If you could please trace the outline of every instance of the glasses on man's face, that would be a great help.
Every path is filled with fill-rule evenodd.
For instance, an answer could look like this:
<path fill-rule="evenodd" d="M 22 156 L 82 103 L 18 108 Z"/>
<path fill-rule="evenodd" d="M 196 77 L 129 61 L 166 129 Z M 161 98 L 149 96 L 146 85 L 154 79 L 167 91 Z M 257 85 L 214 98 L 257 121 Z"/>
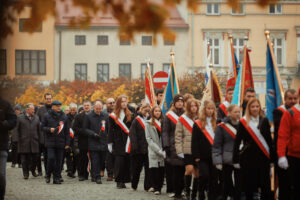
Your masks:
<path fill-rule="evenodd" d="M 111 104 L 115 104 L 115 102 L 109 102 L 108 104 L 113 105 Z"/>

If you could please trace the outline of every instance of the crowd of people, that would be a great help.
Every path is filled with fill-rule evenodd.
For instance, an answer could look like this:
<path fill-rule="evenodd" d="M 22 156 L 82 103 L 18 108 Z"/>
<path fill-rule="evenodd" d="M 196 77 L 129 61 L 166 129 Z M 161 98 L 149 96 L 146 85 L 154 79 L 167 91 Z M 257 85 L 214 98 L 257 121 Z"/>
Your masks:
<path fill-rule="evenodd" d="M 230 87 L 226 89 L 225 101 L 219 105 L 210 100 L 201 103 L 190 94 L 183 95 L 179 94 L 175 95 L 170 110 L 164 115 L 159 106 L 142 102 L 136 108 L 130 105 L 126 96 L 122 95 L 116 98 L 108 98 L 104 104 L 101 100 L 97 100 L 92 103 L 86 99 L 80 107 L 73 103 L 63 110 L 61 102 L 52 99 L 52 95 L 48 93 L 44 94 L 45 103 L 37 106 L 31 103 L 27 104 L 23 113 L 19 105 L 13 109 L 8 102 L 0 98 L 0 200 L 4 200 L 6 180 L 6 166 L 9 132 L 12 132 L 13 163 L 12 167 L 18 166 L 22 167 L 24 179 L 28 179 L 31 173 L 32 177 L 43 176 L 43 170 L 46 183 L 60 184 L 64 181 L 61 174 L 65 161 L 68 178 L 75 178 L 77 173 L 78 181 L 85 181 L 89 179 L 97 184 L 101 184 L 106 170 L 107 181 L 115 181 L 118 189 L 127 188 L 126 183 L 131 183 L 130 187 L 133 192 L 137 190 L 141 173 L 144 168 L 144 178 L 143 189 L 156 195 L 160 195 L 165 181 L 166 185 L 166 192 L 172 199 L 203 200 L 232 199 L 237 200 L 242 199 L 251 200 L 256 199 L 269 200 L 274 199 L 278 195 L 279 200 L 300 200 L 300 91 L 290 89 L 285 92 L 284 99 L 285 104 L 274 110 L 274 127 L 265 116 L 260 101 L 255 98 L 255 91 L 251 88 L 246 89 L 241 107 L 231 103 L 234 89 Z M 158 105 L 162 101 L 163 91 L 159 90 L 155 93 Z"/>

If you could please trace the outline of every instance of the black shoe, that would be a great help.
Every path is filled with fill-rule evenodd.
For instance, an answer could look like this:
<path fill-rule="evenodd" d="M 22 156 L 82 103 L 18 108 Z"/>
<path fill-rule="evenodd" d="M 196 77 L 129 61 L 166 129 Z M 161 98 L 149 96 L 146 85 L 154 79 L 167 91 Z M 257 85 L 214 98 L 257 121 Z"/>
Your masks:
<path fill-rule="evenodd" d="M 99 178 L 97 179 L 96 180 L 97 185 L 98 184 L 102 184 L 102 182 L 100 178 Z"/>
<path fill-rule="evenodd" d="M 61 183 L 60 179 L 54 179 L 53 182 L 53 184 L 61 184 Z"/>
<path fill-rule="evenodd" d="M 71 178 L 75 178 L 74 174 L 69 172 L 67 175 L 67 176 Z"/>
<path fill-rule="evenodd" d="M 22 168 L 22 164 L 20 164 L 19 163 L 18 168 Z"/>
<path fill-rule="evenodd" d="M 24 175 L 24 179 L 27 180 L 29 177 L 29 175 Z"/>
<path fill-rule="evenodd" d="M 38 173 L 37 175 L 35 171 L 32 171 L 32 176 L 34 177 L 38 177 Z"/>
<path fill-rule="evenodd" d="M 96 181 L 95 178 L 91 178 L 91 182 L 95 182 Z"/>
<path fill-rule="evenodd" d="M 58 182 L 62 182 L 61 183 L 65 181 L 61 178 L 57 179 L 60 181 Z"/>
<path fill-rule="evenodd" d="M 50 183 L 50 177 L 45 177 L 45 179 L 46 183 Z"/>
<path fill-rule="evenodd" d="M 83 177 L 79 177 L 79 181 L 82 181 L 87 180 Z"/>
<path fill-rule="evenodd" d="M 118 182 L 117 183 L 117 187 L 118 189 L 122 189 L 122 183 Z"/>
<path fill-rule="evenodd" d="M 121 187 L 123 188 L 127 188 L 126 187 L 125 183 L 121 183 Z"/>
<path fill-rule="evenodd" d="M 38 172 L 38 176 L 43 176 L 43 173 L 42 172 Z"/>

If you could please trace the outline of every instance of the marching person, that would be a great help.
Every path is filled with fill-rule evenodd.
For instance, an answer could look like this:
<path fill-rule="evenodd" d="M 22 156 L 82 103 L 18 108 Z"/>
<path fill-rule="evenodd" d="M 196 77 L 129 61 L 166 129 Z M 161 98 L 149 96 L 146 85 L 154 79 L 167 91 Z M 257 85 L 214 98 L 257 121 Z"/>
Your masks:
<path fill-rule="evenodd" d="M 21 159 L 19 154 L 18 153 L 18 133 L 16 127 L 10 132 L 12 132 L 11 139 L 12 160 L 12 164 L 11 167 L 14 168 L 17 163 L 19 168 L 21 167 Z M 18 116 L 20 116 L 22 114 L 21 111 L 21 106 L 18 105 L 14 107 L 15 114 Z"/>
<path fill-rule="evenodd" d="M 242 115 L 244 116 L 246 109 L 248 101 L 249 101 L 254 98 L 255 98 L 256 94 L 254 89 L 252 88 L 247 88 L 244 93 L 242 108 L 243 110 Z"/>
<path fill-rule="evenodd" d="M 106 143 L 107 139 L 107 134 L 108 130 L 107 127 L 108 121 L 108 117 L 104 112 L 103 114 L 102 109 L 103 105 L 101 101 L 98 100 L 94 102 L 93 111 L 86 116 L 83 127 L 85 133 L 88 137 L 88 148 L 90 156 L 91 162 L 91 170 L 92 176 L 97 184 L 102 184 L 100 172 L 103 167 L 105 163 L 105 157 L 107 145 Z"/>
<path fill-rule="evenodd" d="M 284 113 L 285 112 L 290 108 L 297 104 L 298 100 L 298 96 L 296 90 L 292 89 L 288 89 L 285 93 L 284 96 L 284 100 L 285 104 L 280 106 L 273 111 L 274 131 L 274 143 L 276 153 L 277 151 L 277 144 L 278 132 L 281 119 Z M 290 200 L 292 197 L 292 192 L 291 179 L 289 174 L 289 170 L 291 169 L 281 169 L 278 165 L 276 161 L 275 163 L 275 167 L 276 173 L 278 177 L 279 197 L 279 200 Z"/>
<path fill-rule="evenodd" d="M 142 171 L 143 165 L 144 167 L 145 172 L 144 183 L 144 190 L 148 191 L 149 190 L 151 185 L 150 182 L 149 171 L 148 150 L 148 146 L 145 135 L 145 122 L 149 116 L 150 110 L 150 105 L 147 103 L 145 103 L 141 105 L 140 112 L 138 112 L 136 117 L 132 122 L 130 129 L 131 153 L 130 151 L 131 161 L 131 176 L 132 174 L 131 185 L 132 189 L 135 190 L 137 189 L 141 171 Z"/>
<path fill-rule="evenodd" d="M 227 111 L 228 106 L 230 105 L 233 97 L 234 87 L 228 87 L 226 90 L 226 96 L 225 101 L 221 104 L 219 106 L 217 112 L 217 123 L 221 123 L 224 118 L 226 117 L 228 112 Z"/>
<path fill-rule="evenodd" d="M 234 169 L 232 161 L 234 141 L 236 137 L 238 126 L 240 115 L 240 107 L 234 104 L 227 107 L 228 116 L 224 118 L 222 122 L 217 126 L 215 133 L 214 143 L 212 149 L 212 155 L 213 163 L 216 167 L 218 169 L 222 171 L 222 198 L 225 200 L 229 197 L 232 199 L 238 200 L 240 199 L 239 186 L 239 179 L 237 169 Z M 233 186 L 232 174 L 234 170 L 234 180 L 235 186 Z"/>
<path fill-rule="evenodd" d="M 297 104 L 290 108 L 284 113 L 280 123 L 278 134 L 277 148 L 278 160 L 278 165 L 281 169 L 286 170 L 290 167 L 290 172 L 292 179 L 293 190 L 294 198 L 296 200 L 300 199 L 300 175 L 299 171 L 300 167 L 300 99 Z M 300 98 L 300 87 L 298 91 L 298 95 Z"/>
<path fill-rule="evenodd" d="M 22 166 L 24 179 L 28 179 L 29 177 L 29 170 L 31 171 L 32 175 L 32 176 L 36 177 L 38 176 L 35 171 L 37 164 L 39 154 L 40 140 L 40 122 L 38 116 L 35 115 L 35 109 L 33 104 L 31 103 L 30 103 L 26 105 L 25 109 L 25 113 L 19 116 L 18 119 L 16 130 L 17 130 L 18 142 L 18 152 L 21 156 Z"/>
<path fill-rule="evenodd" d="M 199 118 L 199 113 L 200 105 L 197 99 L 191 98 L 185 103 L 185 113 L 180 116 L 177 123 L 175 131 L 175 144 L 176 152 L 178 156 L 184 159 L 185 168 L 184 181 L 185 195 L 187 200 L 190 200 L 190 188 L 192 179 L 192 175 L 194 175 L 193 185 L 191 199 L 194 200 L 196 199 L 197 195 L 198 185 L 199 179 L 199 175 L 195 160 L 193 159 L 191 145 L 192 147 L 192 133 L 194 122 L 194 120 Z"/>
<path fill-rule="evenodd" d="M 12 107 L 11 107 L 10 103 L 0 97 L 0 200 L 4 200 L 5 193 L 6 187 L 6 166 L 8 155 L 8 146 L 9 136 L 8 131 L 12 130 L 16 125 L 17 121 L 17 117 Z"/>
<path fill-rule="evenodd" d="M 261 105 L 258 99 L 253 98 L 249 100 L 247 105 L 244 117 L 240 119 L 240 120 L 236 137 L 234 144 L 233 158 L 234 168 L 241 168 L 242 178 L 243 176 L 242 185 L 246 185 L 245 189 L 246 199 L 248 200 L 252 200 L 254 194 L 258 188 L 261 188 L 261 199 L 264 200 L 272 199 L 271 195 L 270 180 L 270 166 L 273 161 L 274 157 L 274 153 L 273 149 L 269 123 L 268 119 L 263 116 L 261 109 Z M 241 150 L 240 149 L 241 142 L 243 144 Z"/>
<path fill-rule="evenodd" d="M 89 160 L 88 157 L 88 138 L 84 131 L 83 126 L 84 121 L 86 116 L 91 112 L 91 102 L 87 100 L 86 99 L 83 103 L 83 112 L 75 116 L 74 122 L 73 124 L 73 128 L 75 135 L 74 143 L 76 158 L 77 156 L 77 161 L 78 177 L 79 181 L 81 181 L 88 180 L 89 172 L 87 171 L 88 167 Z"/>
<path fill-rule="evenodd" d="M 106 163 L 107 177 L 107 181 L 113 181 L 114 174 L 113 169 L 114 171 L 114 155 L 107 150 L 106 159 Z M 108 98 L 106 101 L 106 109 L 105 109 L 102 111 L 108 115 L 113 112 L 115 106 L 115 102 L 114 98 Z"/>
<path fill-rule="evenodd" d="M 154 106 L 151 110 L 151 117 L 150 119 L 146 121 L 145 130 L 146 138 L 148 146 L 148 156 L 149 160 L 150 176 L 151 182 L 154 189 L 154 194 L 157 195 L 161 194 L 161 190 L 163 185 L 164 177 L 164 160 L 166 157 L 166 153 L 167 152 L 163 151 L 162 144 L 161 129 L 161 125 L 163 117 L 162 112 L 159 106 Z"/>
<path fill-rule="evenodd" d="M 203 108 L 200 112 L 200 118 L 195 121 L 192 132 L 192 154 L 194 158 L 197 163 L 199 171 L 199 200 L 205 200 L 204 191 L 208 186 L 208 200 L 215 200 L 218 195 L 217 192 L 217 170 L 213 164 L 212 160 L 212 156 L 211 150 L 214 142 L 214 138 L 215 134 L 214 132 L 216 128 L 216 109 L 215 105 L 213 101 L 209 100 L 204 102 Z"/>
<path fill-rule="evenodd" d="M 69 148 L 70 142 L 69 127 L 67 117 L 61 109 L 61 102 L 57 101 L 52 101 L 52 110 L 44 116 L 41 127 L 45 134 L 45 146 L 47 149 L 48 157 L 46 174 L 46 183 L 50 183 L 51 174 L 53 176 L 53 184 L 61 184 L 62 180 L 61 175 L 61 167 L 63 159 L 64 151 Z"/>
<path fill-rule="evenodd" d="M 170 109 L 166 114 L 166 118 L 164 120 L 163 124 L 162 133 L 163 147 L 166 152 L 167 156 L 166 161 L 170 165 L 166 167 L 167 188 L 167 192 L 175 192 L 174 199 L 182 199 L 182 191 L 184 187 L 184 175 L 185 171 L 184 162 L 182 158 L 178 157 L 175 147 L 175 132 L 176 126 L 178 119 L 184 112 L 184 97 L 180 94 L 176 94 L 173 99 L 173 103 Z M 172 190 L 168 189 L 172 183 Z"/>
<path fill-rule="evenodd" d="M 128 98 L 124 95 L 122 95 L 117 98 L 115 107 L 114 112 L 109 115 L 109 121 L 108 146 L 109 152 L 114 154 L 115 158 L 115 163 L 114 167 L 115 179 L 118 189 L 126 188 L 125 183 L 130 182 L 130 157 L 129 159 L 130 147 L 129 128 L 131 125 L 133 116 L 128 107 Z"/>

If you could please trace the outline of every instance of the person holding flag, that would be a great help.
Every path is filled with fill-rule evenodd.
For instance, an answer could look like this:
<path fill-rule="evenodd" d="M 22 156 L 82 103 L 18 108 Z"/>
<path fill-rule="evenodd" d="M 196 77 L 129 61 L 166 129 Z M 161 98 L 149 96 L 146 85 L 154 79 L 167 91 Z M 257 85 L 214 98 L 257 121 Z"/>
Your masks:
<path fill-rule="evenodd" d="M 147 191 L 151 188 L 149 172 L 148 150 L 148 146 L 145 135 L 145 123 L 149 116 L 151 107 L 148 103 L 143 103 L 140 108 L 140 112 L 138 112 L 136 117 L 132 122 L 130 129 L 130 134 L 131 150 L 130 154 L 131 160 L 131 173 L 132 177 L 131 182 L 131 187 L 134 192 L 137 189 L 141 171 L 144 165 L 145 174 L 144 181 L 144 190 Z"/>
<path fill-rule="evenodd" d="M 184 159 L 185 169 L 184 181 L 185 195 L 186 199 L 188 200 L 190 199 L 195 200 L 197 196 L 199 177 L 199 172 L 195 162 L 192 155 L 192 148 L 191 150 L 192 142 L 192 131 L 194 123 L 194 120 L 199 118 L 199 114 L 200 106 L 199 101 L 191 97 L 186 103 L 185 108 L 185 113 L 180 116 L 177 123 L 175 131 L 175 146 L 177 155 L 181 158 Z M 192 194 L 190 194 L 190 188 L 192 179 L 192 175 L 194 175 Z"/>
<path fill-rule="evenodd" d="M 46 175 L 46 183 L 50 183 L 51 174 L 53 176 L 53 184 L 61 184 L 62 181 L 61 176 L 61 168 L 65 149 L 68 149 L 70 146 L 70 141 L 69 126 L 67 117 L 63 111 L 62 113 L 61 106 L 61 102 L 56 100 L 52 102 L 52 108 L 50 112 L 46 113 L 42 121 L 41 128 L 43 132 L 44 130 L 45 136 L 45 146 L 47 149 L 48 157 Z"/>
<path fill-rule="evenodd" d="M 228 106 L 230 105 L 233 97 L 234 87 L 228 87 L 226 90 L 225 102 L 223 102 L 223 103 L 219 105 L 219 107 L 217 111 L 217 123 L 221 123 L 224 118 L 226 117 L 228 112 L 227 111 Z"/>
<path fill-rule="evenodd" d="M 242 180 L 242 185 L 245 186 L 244 191 L 245 189 L 246 200 L 253 200 L 253 195 L 257 192 L 258 188 L 261 188 L 261 198 L 264 200 L 271 200 L 272 198 L 271 192 L 270 175 L 270 167 L 274 161 L 274 153 L 271 135 L 269 122 L 267 118 L 263 116 L 260 103 L 258 99 L 253 98 L 248 102 L 245 113 L 245 116 L 241 118 L 239 122 L 237 134 L 234 143 L 233 155 L 233 159 L 234 167 L 238 169 L 241 168 Z M 240 148 L 240 144 L 243 144 L 241 150 Z"/>
<path fill-rule="evenodd" d="M 131 150 L 131 144 L 129 134 L 129 129 L 132 123 L 133 115 L 130 111 L 128 107 L 128 99 L 126 95 L 121 95 L 116 99 L 116 103 L 114 111 L 109 115 L 108 128 L 109 128 L 108 133 L 108 148 L 109 152 L 114 154 L 115 158 L 114 169 L 115 176 L 115 180 L 117 184 L 117 188 L 120 189 L 126 188 L 125 183 L 130 182 L 130 161 L 129 154 Z"/>

